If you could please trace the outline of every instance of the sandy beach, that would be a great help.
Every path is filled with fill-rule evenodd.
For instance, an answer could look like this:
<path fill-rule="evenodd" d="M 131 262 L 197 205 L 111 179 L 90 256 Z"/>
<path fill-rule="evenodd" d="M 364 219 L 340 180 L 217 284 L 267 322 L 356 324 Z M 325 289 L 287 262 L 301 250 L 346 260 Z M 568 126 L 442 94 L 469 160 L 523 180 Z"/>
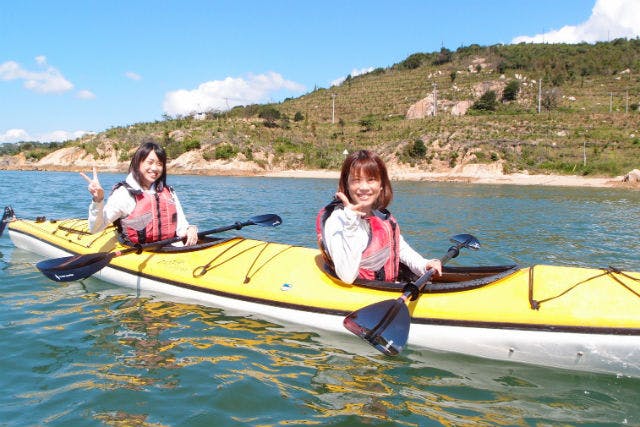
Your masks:
<path fill-rule="evenodd" d="M 571 175 L 552 175 L 519 173 L 513 174 L 503 174 L 483 172 L 471 173 L 449 172 L 424 172 L 390 168 L 389 174 L 392 181 L 420 181 L 443 182 L 452 182 L 482 184 L 500 184 L 546 186 L 600 187 L 633 188 L 640 188 L 638 183 L 623 182 L 623 177 L 587 177 Z M 339 179 L 339 171 L 315 170 L 287 170 L 261 174 L 261 176 L 295 178 L 314 178 Z"/>

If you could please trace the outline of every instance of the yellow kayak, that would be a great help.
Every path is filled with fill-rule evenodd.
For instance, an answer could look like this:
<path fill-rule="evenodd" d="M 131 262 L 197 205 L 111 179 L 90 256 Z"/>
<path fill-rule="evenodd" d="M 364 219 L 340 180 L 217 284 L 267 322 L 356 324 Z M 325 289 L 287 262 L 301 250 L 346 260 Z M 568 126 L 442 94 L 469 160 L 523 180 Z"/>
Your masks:
<path fill-rule="evenodd" d="M 421 348 L 440 351 L 453 352 L 494 359 L 597 372 L 604 372 L 640 377 L 640 273 L 607 269 L 537 265 L 523 268 L 514 266 L 445 267 L 444 274 L 425 287 L 426 292 L 414 301 L 406 301 L 411 323 L 407 346 L 415 351 Z M 85 219 L 47 220 L 14 219 L 8 222 L 9 236 L 17 247 L 50 258 L 122 251 L 92 276 L 112 283 L 150 293 L 157 293 L 300 324 L 310 327 L 348 333 L 343 324 L 345 317 L 364 307 L 399 298 L 404 285 L 375 282 L 356 284 L 346 284 L 328 274 L 318 249 L 309 248 L 232 236 L 205 238 L 195 247 L 165 247 L 155 250 L 131 251 L 117 241 L 113 226 L 98 234 L 89 234 Z"/>

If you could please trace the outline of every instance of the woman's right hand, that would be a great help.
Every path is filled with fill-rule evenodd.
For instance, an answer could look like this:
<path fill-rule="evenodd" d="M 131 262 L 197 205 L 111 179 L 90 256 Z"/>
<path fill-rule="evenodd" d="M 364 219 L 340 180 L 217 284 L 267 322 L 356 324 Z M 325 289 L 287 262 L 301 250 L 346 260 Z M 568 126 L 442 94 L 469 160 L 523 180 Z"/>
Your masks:
<path fill-rule="evenodd" d="M 346 209 L 350 209 L 351 210 L 359 216 L 364 218 L 367 214 L 363 209 L 363 208 L 362 204 L 352 204 L 344 193 L 340 192 L 336 192 L 336 197 L 340 199 Z"/>
<path fill-rule="evenodd" d="M 88 182 L 88 190 L 92 196 L 94 202 L 98 203 L 104 200 L 104 191 L 99 182 L 96 168 L 94 165 L 93 170 L 93 178 L 89 178 L 85 173 L 81 172 L 80 171 L 80 175 Z"/>

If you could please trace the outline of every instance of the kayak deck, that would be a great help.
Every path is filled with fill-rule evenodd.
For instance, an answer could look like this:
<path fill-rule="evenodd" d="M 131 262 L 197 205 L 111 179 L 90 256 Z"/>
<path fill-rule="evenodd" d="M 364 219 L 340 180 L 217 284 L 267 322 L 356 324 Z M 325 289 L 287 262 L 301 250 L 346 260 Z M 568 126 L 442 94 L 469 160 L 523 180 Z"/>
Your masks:
<path fill-rule="evenodd" d="M 640 274 L 610 270 L 538 265 L 525 268 L 510 266 L 480 267 L 445 267 L 445 274 L 427 287 L 428 294 L 409 304 L 413 322 L 423 323 L 440 322 L 509 325 L 552 328 L 608 328 L 611 334 L 630 328 L 634 334 L 640 326 L 640 318 L 628 314 L 640 312 Z M 269 304 L 294 306 L 304 310 L 334 313 L 348 313 L 365 305 L 389 298 L 397 298 L 403 285 L 378 282 L 347 284 L 326 273 L 319 250 L 234 236 L 221 239 L 210 239 L 198 248 L 175 248 L 131 254 L 113 258 L 108 266 L 112 269 L 176 286 Z M 86 220 L 36 221 L 19 220 L 8 224 L 12 232 L 23 233 L 72 255 L 111 251 L 123 248 L 117 241 L 113 227 L 94 235 L 87 232 Z"/>
<path fill-rule="evenodd" d="M 408 304 L 411 320 L 410 345 L 497 359 L 606 372 L 622 372 L 640 376 L 640 359 L 640 273 L 605 269 L 537 265 L 524 268 L 513 266 L 445 267 L 445 274 L 426 288 L 428 292 Z M 131 253 L 114 258 L 96 277 L 122 286 L 197 300 L 205 304 L 230 308 L 296 322 L 318 328 L 345 332 L 342 323 L 344 316 L 365 306 L 400 296 L 401 286 L 380 283 L 346 284 L 326 273 L 319 250 L 233 236 L 219 239 L 207 239 L 201 247 L 184 249 L 171 248 L 154 252 Z M 112 251 L 122 249 L 112 228 L 94 235 L 88 233 L 86 220 L 71 219 L 56 221 L 13 220 L 7 225 L 15 246 L 49 257 Z"/>

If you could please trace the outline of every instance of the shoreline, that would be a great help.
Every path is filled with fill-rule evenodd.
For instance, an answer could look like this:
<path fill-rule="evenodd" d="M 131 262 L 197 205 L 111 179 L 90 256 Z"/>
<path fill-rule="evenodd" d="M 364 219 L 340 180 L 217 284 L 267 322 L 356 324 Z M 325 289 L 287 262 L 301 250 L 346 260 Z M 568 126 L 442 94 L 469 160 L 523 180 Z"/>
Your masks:
<path fill-rule="evenodd" d="M 389 177 L 392 182 L 402 181 L 415 182 L 447 182 L 473 184 L 506 185 L 580 187 L 640 189 L 640 182 L 623 182 L 623 176 L 613 177 L 587 177 L 574 175 L 532 174 L 523 173 L 503 174 L 499 172 L 483 170 L 453 170 L 446 172 L 429 172 L 412 169 L 389 166 Z M 182 175 L 255 177 L 286 178 L 339 179 L 340 172 L 336 170 L 285 170 L 259 171 L 228 168 L 193 169 L 171 166 L 167 169 L 169 174 Z M 0 167 L 0 170 L 28 171 L 67 172 L 87 172 L 90 168 L 84 166 L 66 167 L 47 165 L 33 166 L 17 165 L 13 167 Z M 126 167 L 98 167 L 98 171 L 113 173 L 126 173 Z"/>
<path fill-rule="evenodd" d="M 389 176 L 391 181 L 428 182 L 449 182 L 475 184 L 541 186 L 583 187 L 640 189 L 640 185 L 636 183 L 623 182 L 623 177 L 587 177 L 572 175 L 552 175 L 519 173 L 513 174 L 465 174 L 442 172 L 427 172 L 405 171 L 389 168 Z M 339 171 L 313 170 L 289 170 L 285 171 L 267 172 L 255 176 L 291 178 L 308 178 L 339 179 Z"/>

